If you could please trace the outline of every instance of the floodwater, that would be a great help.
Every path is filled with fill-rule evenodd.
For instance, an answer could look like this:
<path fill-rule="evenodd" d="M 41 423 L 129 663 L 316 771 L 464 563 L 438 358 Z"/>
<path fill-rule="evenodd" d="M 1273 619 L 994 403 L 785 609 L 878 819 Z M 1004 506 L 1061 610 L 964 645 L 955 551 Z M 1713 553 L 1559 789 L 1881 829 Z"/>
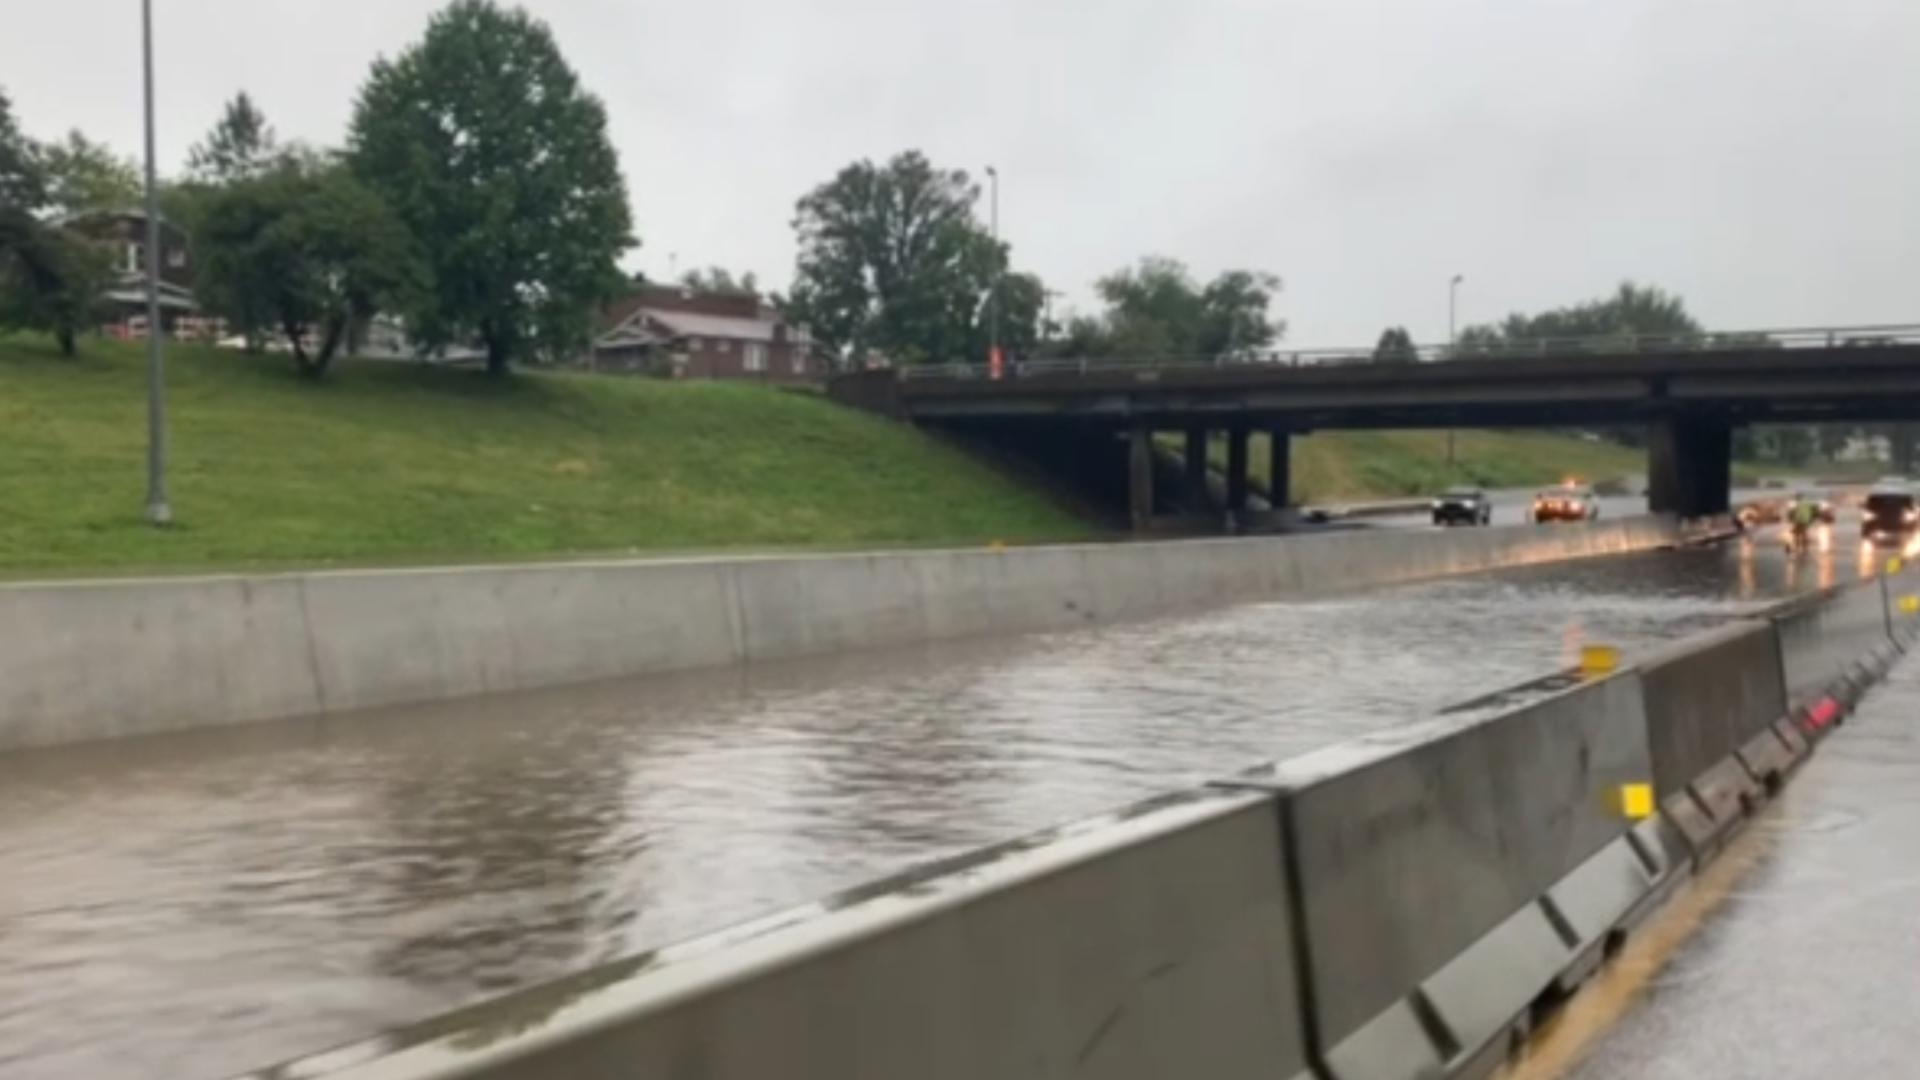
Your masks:
<path fill-rule="evenodd" d="M 1852 553 L 1788 561 L 1772 545 L 1735 546 L 1587 561 L 1137 624 L 835 660 L 814 661 L 26 753 L 0 758 L 0 1077 L 223 1076 L 322 1048 L 482 997 L 797 902 L 921 861 L 1388 725 L 1560 668 L 1581 643 L 1611 643 L 1632 654 L 1767 600 L 1856 575 Z"/>

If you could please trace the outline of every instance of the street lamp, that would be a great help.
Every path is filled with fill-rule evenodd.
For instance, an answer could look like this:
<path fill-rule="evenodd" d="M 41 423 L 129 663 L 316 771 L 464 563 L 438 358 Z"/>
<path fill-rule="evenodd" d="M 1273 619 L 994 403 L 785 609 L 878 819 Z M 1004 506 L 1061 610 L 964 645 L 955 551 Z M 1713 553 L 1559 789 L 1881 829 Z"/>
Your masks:
<path fill-rule="evenodd" d="M 165 526 L 173 520 L 166 487 L 167 442 L 165 421 L 163 345 L 158 286 L 160 263 L 160 231 L 156 173 L 154 74 L 152 38 L 152 0 L 142 0 L 145 134 L 146 289 L 148 353 L 148 486 L 146 512 L 149 521 L 156 526 Z"/>
<path fill-rule="evenodd" d="M 1000 356 L 1000 296 L 1003 271 L 999 258 L 1000 253 L 998 212 L 999 192 L 999 174 L 996 166 L 988 165 L 985 170 L 990 180 L 990 227 L 996 259 L 994 279 L 990 288 L 989 303 L 990 335 L 990 361 Z"/>
<path fill-rule="evenodd" d="M 1457 346 L 1457 299 L 1459 287 L 1464 280 L 1464 275 L 1457 273 L 1451 277 L 1449 285 L 1449 360 Z M 1452 467 L 1456 462 L 1456 430 L 1450 427 L 1447 433 L 1447 464 Z"/>

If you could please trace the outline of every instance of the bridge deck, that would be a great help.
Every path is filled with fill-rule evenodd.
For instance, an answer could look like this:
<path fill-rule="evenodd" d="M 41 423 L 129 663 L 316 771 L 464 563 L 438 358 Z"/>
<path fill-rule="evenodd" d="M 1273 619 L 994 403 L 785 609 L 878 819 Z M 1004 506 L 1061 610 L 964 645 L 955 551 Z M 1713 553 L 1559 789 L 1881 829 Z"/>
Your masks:
<path fill-rule="evenodd" d="M 1920 1064 L 1920 1026 L 1914 1023 L 1915 1002 L 1920 1000 L 1920 755 L 1920 659 L 1908 659 L 1827 743 L 1789 787 L 1777 810 L 1757 822 L 1760 860 L 1720 909 L 1655 979 L 1646 995 L 1571 1074 L 1576 1080 L 1653 1080 L 1712 1077 L 1890 1077 L 1914 1075 Z"/>

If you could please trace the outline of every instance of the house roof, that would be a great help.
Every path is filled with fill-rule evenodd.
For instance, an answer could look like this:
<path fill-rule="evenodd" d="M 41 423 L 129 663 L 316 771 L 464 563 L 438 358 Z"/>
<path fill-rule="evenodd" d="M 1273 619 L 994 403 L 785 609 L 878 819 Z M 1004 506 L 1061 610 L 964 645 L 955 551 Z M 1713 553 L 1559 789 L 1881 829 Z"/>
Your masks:
<path fill-rule="evenodd" d="M 725 338 L 739 340 L 770 342 L 774 340 L 777 320 L 765 318 L 751 318 L 642 308 L 640 312 L 650 320 L 665 328 L 674 336 Z"/>

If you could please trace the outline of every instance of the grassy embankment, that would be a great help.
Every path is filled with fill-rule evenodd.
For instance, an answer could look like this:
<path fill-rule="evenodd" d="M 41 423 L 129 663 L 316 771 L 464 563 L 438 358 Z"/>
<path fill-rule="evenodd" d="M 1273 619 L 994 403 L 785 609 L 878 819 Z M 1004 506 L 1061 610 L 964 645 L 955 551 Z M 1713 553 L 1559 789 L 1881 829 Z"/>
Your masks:
<path fill-rule="evenodd" d="M 63 360 L 41 338 L 0 338 L 0 574 L 123 572 L 154 568 L 403 563 L 676 549 L 857 546 L 1083 539 L 1093 527 L 1047 497 L 943 443 L 814 397 L 740 385 L 676 384 L 629 378 L 529 375 L 498 382 L 476 373 L 393 363 L 346 363 L 322 384 L 299 380 L 284 357 L 247 357 L 184 345 L 168 352 L 175 527 L 158 531 L 144 525 L 145 390 L 142 346 L 87 340 L 79 360 Z"/>
<path fill-rule="evenodd" d="M 1461 430 L 1455 435 L 1455 465 L 1447 465 L 1445 431 L 1330 432 L 1294 439 L 1292 485 L 1294 502 L 1306 504 L 1390 499 L 1436 493 L 1450 485 L 1468 483 L 1494 488 L 1544 486 L 1572 477 L 1592 482 L 1644 476 L 1646 464 L 1644 451 L 1550 432 Z M 1256 433 L 1251 438 L 1249 466 L 1256 484 L 1266 489 L 1269 457 L 1266 436 Z M 1225 444 L 1216 439 L 1209 456 L 1216 466 L 1225 467 Z"/>
<path fill-rule="evenodd" d="M 1031 487 L 936 439 L 814 398 L 755 387 L 583 376 L 525 375 L 500 383 L 475 373 L 390 363 L 348 363 L 317 385 L 295 377 L 282 357 L 255 358 L 181 345 L 168 354 L 175 527 L 157 531 L 144 525 L 144 368 L 140 345 L 88 341 L 79 360 L 62 360 L 39 338 L 0 338 L 0 575 L 141 571 L 147 569 L 402 563 L 724 548 L 833 548 L 1087 539 L 1099 528 Z M 1466 480 L 1497 487 L 1550 483 L 1570 474 L 1596 480 L 1641 473 L 1645 459 L 1631 449 L 1546 433 L 1462 431 L 1454 469 L 1446 466 L 1441 432 L 1330 433 L 1296 442 L 1294 489 L 1301 502 L 1359 500 L 1421 494 Z M 1252 465 L 1264 485 L 1265 443 L 1256 435 Z"/>

